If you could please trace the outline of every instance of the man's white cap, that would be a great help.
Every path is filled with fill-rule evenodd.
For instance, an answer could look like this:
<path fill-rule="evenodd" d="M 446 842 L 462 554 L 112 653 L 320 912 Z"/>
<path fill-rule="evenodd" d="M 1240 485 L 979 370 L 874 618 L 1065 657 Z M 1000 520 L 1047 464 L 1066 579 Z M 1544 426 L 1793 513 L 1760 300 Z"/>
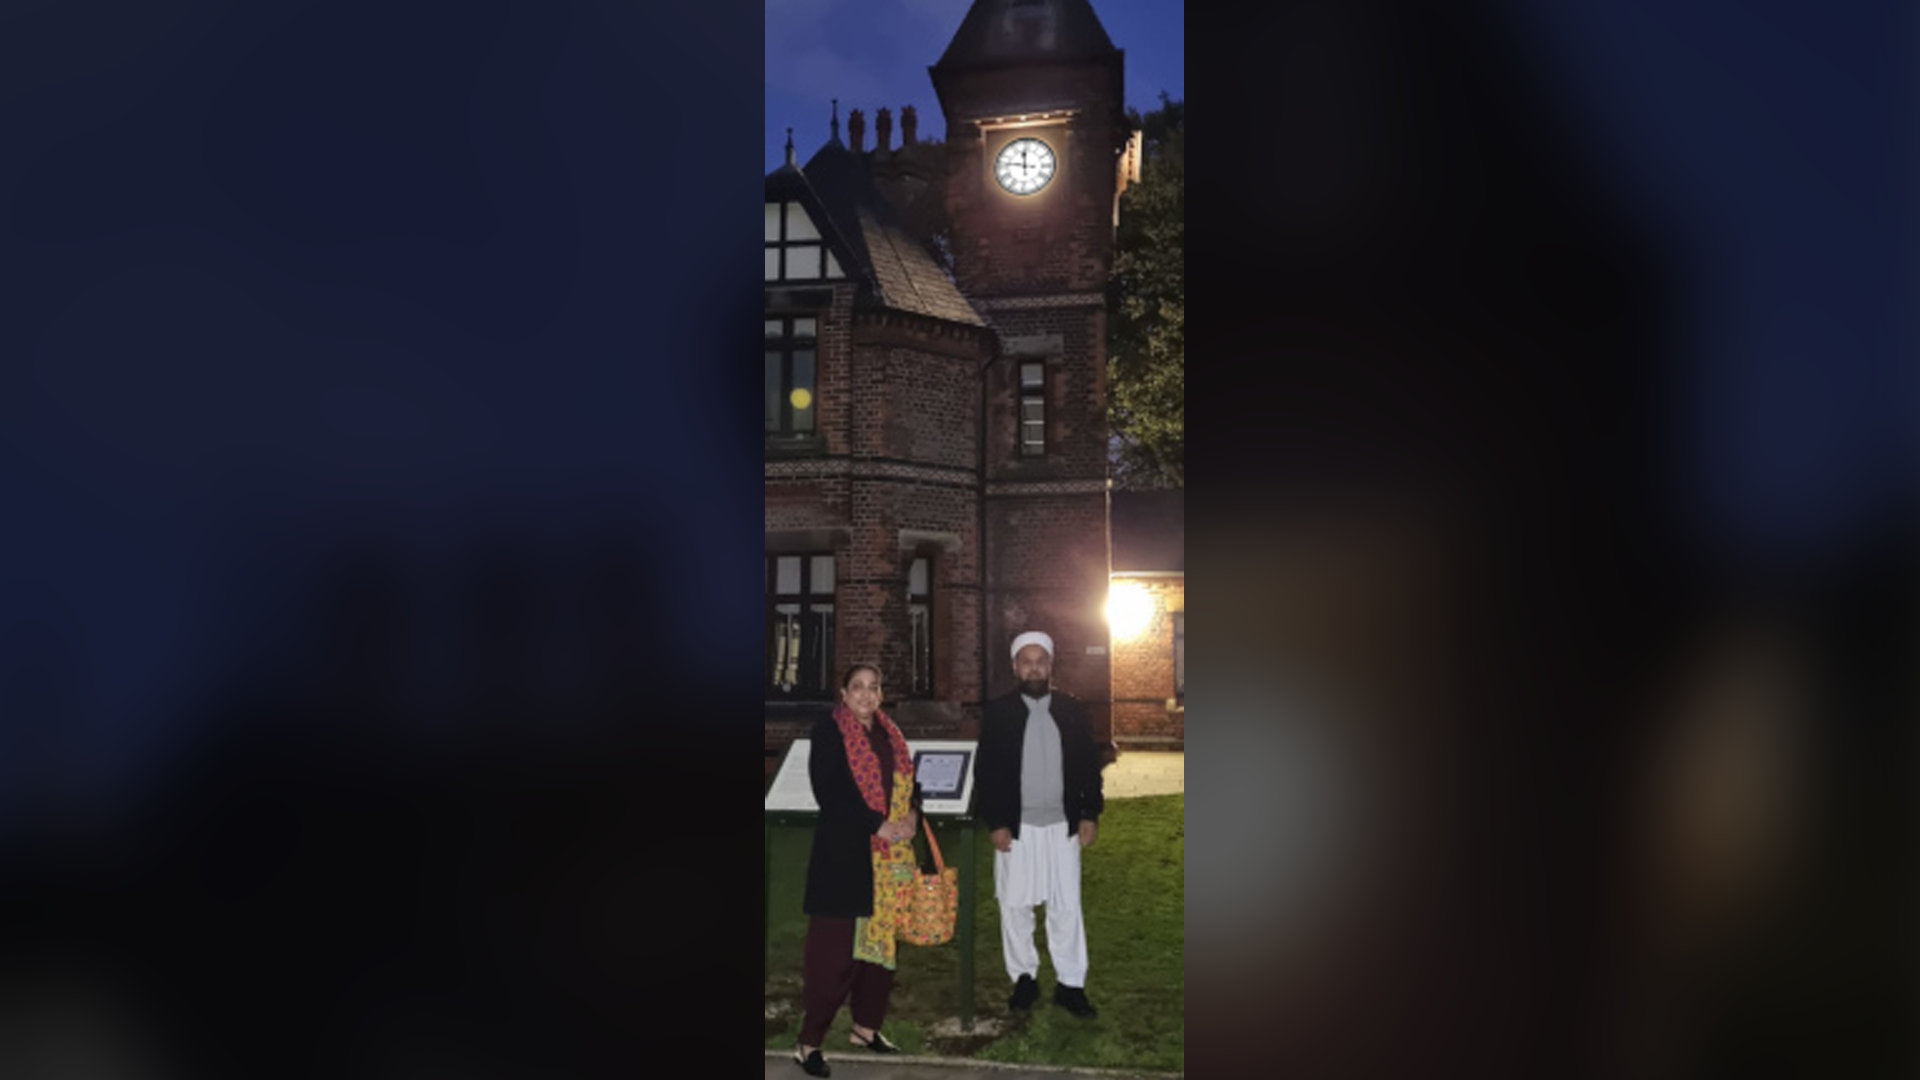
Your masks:
<path fill-rule="evenodd" d="M 1024 647 L 1036 644 L 1042 647 L 1051 658 L 1054 654 L 1054 645 L 1050 636 L 1045 633 L 1037 631 L 1030 631 L 1021 634 L 1013 640 L 1011 652 L 1012 658 L 1017 660 L 1019 654 Z"/>

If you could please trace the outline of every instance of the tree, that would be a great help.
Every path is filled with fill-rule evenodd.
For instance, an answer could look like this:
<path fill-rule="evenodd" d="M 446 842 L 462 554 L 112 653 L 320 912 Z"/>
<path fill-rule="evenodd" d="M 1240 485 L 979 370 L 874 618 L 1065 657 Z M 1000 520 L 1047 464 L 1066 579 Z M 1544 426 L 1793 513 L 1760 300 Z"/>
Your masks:
<path fill-rule="evenodd" d="M 1110 282 L 1109 359 L 1110 419 L 1115 486 L 1127 488 L 1180 487 L 1184 482 L 1184 101 L 1171 100 L 1163 90 L 1160 107 L 1142 116 L 1130 108 L 1129 117 L 1141 137 L 1140 176 L 1122 196 L 1114 271 Z"/>

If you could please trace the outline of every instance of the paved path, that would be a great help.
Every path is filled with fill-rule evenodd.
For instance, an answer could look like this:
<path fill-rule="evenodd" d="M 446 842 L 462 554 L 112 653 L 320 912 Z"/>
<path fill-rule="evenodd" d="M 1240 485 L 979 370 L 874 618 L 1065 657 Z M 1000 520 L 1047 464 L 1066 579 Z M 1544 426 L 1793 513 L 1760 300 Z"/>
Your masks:
<path fill-rule="evenodd" d="M 1107 767 L 1103 776 L 1103 788 L 1108 799 L 1182 793 L 1184 789 L 1184 753 L 1177 751 L 1122 750 L 1113 764 Z"/>
<path fill-rule="evenodd" d="M 827 1057 L 834 1080 L 1156 1080 L 1181 1074 L 1088 1069 L 1047 1068 L 943 1058 L 898 1056 L 882 1058 L 850 1048 L 847 1052 Z M 808 1075 L 792 1057 L 791 1051 L 767 1051 L 765 1080 L 807 1080 Z"/>

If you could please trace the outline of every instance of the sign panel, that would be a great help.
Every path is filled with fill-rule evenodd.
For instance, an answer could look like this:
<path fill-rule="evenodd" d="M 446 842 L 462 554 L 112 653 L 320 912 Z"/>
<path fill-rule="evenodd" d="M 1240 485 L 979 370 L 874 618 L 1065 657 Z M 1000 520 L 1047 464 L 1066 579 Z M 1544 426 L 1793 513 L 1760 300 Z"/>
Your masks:
<path fill-rule="evenodd" d="M 794 811 L 817 812 L 818 808 L 813 798 L 808 768 L 810 739 L 801 738 L 792 743 L 766 797 L 765 811 Z"/>
<path fill-rule="evenodd" d="M 924 810 L 929 815 L 961 815 L 969 809 L 973 786 L 973 768 L 977 743 L 973 741 L 910 741 L 908 745 L 914 760 L 916 774 L 921 782 Z"/>
<path fill-rule="evenodd" d="M 922 789 L 924 810 L 929 815 L 957 815 L 966 813 L 972 794 L 976 741 L 909 740 L 908 745 Z M 792 744 L 766 797 L 765 811 L 817 813 L 818 807 L 813 797 L 808 762 L 811 751 L 810 739 L 802 738 Z"/>

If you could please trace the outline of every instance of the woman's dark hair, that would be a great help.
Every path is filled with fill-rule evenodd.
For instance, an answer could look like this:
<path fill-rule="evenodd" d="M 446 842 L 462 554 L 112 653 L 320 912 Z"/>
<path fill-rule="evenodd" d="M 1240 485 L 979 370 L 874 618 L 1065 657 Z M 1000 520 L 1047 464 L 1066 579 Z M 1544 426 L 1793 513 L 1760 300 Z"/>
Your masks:
<path fill-rule="evenodd" d="M 854 675 L 862 670 L 871 671 L 877 680 L 882 680 L 882 674 L 876 665 L 869 663 L 856 663 L 846 670 L 841 685 L 843 690 L 848 688 Z"/>

